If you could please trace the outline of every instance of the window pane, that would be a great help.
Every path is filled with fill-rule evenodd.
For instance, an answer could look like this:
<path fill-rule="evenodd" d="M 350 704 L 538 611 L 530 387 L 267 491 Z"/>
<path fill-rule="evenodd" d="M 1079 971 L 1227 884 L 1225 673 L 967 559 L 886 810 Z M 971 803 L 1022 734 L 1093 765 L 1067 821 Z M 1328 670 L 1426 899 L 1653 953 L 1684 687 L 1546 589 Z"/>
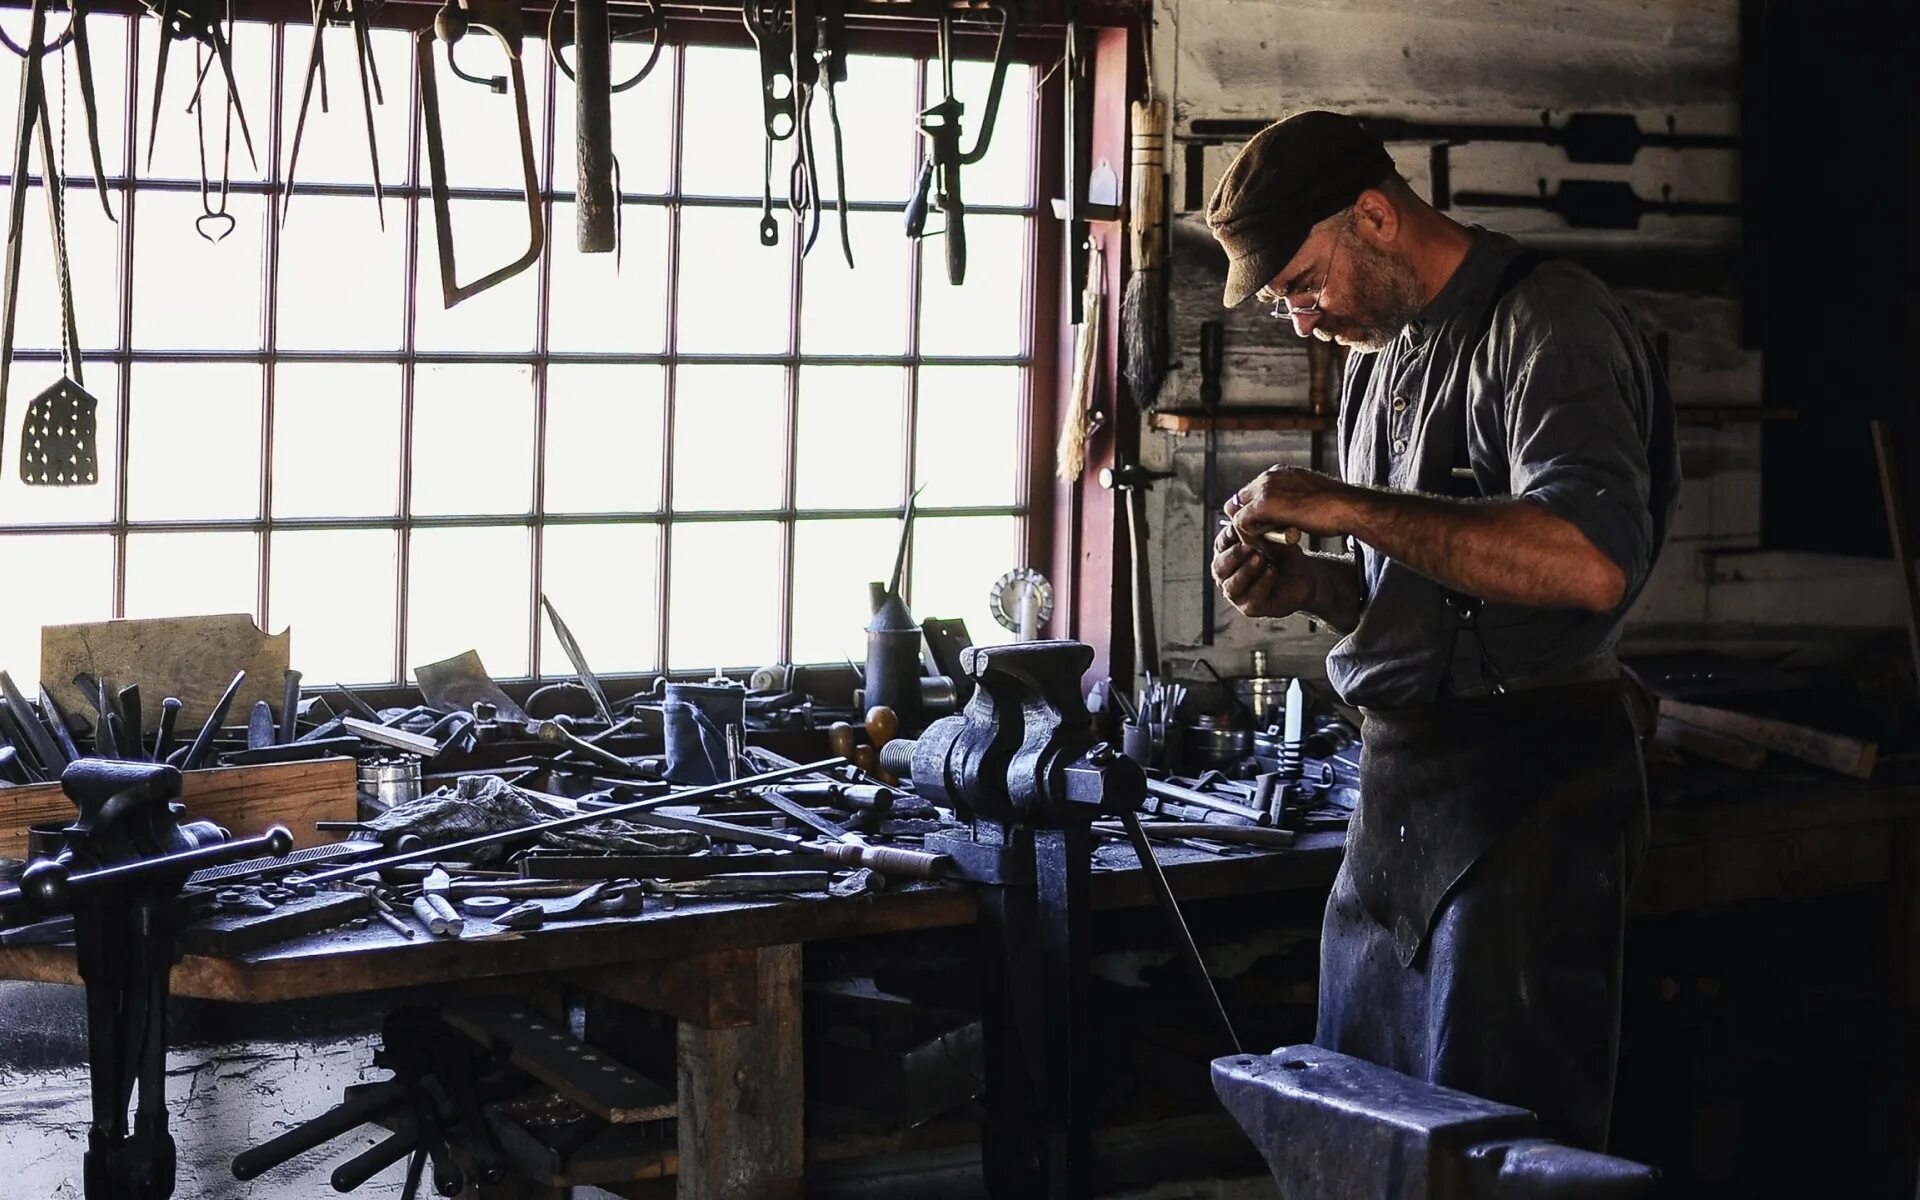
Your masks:
<path fill-rule="evenodd" d="M 267 210 L 263 195 L 229 195 L 227 211 L 235 219 L 231 234 L 213 244 L 196 234 L 196 220 L 203 215 L 198 196 L 185 192 L 142 192 L 138 194 L 133 269 L 133 344 L 141 348 L 216 350 L 261 348 L 261 308 L 264 224 Z M 203 227 L 217 234 L 218 228 L 210 221 Z"/>
<path fill-rule="evenodd" d="M 977 205 L 1025 206 L 1031 203 L 1033 143 L 1032 139 L 1034 68 L 1016 63 L 1008 66 L 1002 97 L 987 153 L 980 162 L 963 167 L 963 187 L 967 203 Z M 970 151 L 976 146 L 991 81 L 991 63 L 964 59 L 954 69 L 955 93 L 964 105 L 962 149 Z M 927 94 L 929 102 L 939 99 L 940 82 L 937 62 L 928 65 Z"/>
<path fill-rule="evenodd" d="M 917 482 L 925 487 L 920 503 L 929 507 L 1011 506 L 1017 502 L 1023 444 L 1020 423 L 1022 369 L 991 365 L 987 367 L 924 367 L 920 369 L 917 442 Z"/>
<path fill-rule="evenodd" d="M 415 383 L 411 511 L 417 515 L 442 515 L 527 512 L 530 508 L 534 425 L 531 366 L 453 365 L 419 365 Z"/>
<path fill-rule="evenodd" d="M 682 139 L 682 189 L 690 195 L 758 197 L 762 195 L 765 133 L 757 52 L 751 49 L 691 46 L 685 50 L 686 78 L 683 103 L 693 135 Z M 784 173 L 792 158 L 786 145 L 775 147 L 775 199 L 784 196 Z"/>
<path fill-rule="evenodd" d="M 790 224 L 782 215 L 781 244 L 767 248 L 758 242 L 759 210 L 740 208 L 688 208 L 680 211 L 682 262 L 679 281 L 678 348 L 687 353 L 781 353 L 789 348 L 791 271 Z"/>
<path fill-rule="evenodd" d="M 112 538 L 104 535 L 20 535 L 0 537 L 0 576 L 13 581 L 33 580 L 33 587 L 10 586 L 0 596 L 0 669 L 6 669 L 19 687 L 30 693 L 38 684 L 41 626 L 104 620 L 111 616 L 113 553 Z"/>
<path fill-rule="evenodd" d="M 79 343 L 84 349 L 97 350 L 119 346 L 119 228 L 105 217 L 92 188 L 69 187 L 65 198 L 69 273 Z M 17 348 L 58 350 L 62 342 L 61 315 L 45 190 L 36 184 L 25 199 L 16 340 Z M 86 170 L 84 150 L 78 159 L 69 159 L 70 170 Z M 110 196 L 117 217 L 120 213 L 121 192 Z M 103 362 L 95 372 L 106 374 L 111 368 Z"/>
<path fill-rule="evenodd" d="M 387 231 L 382 232 L 370 197 L 302 196 L 296 202 L 297 210 L 280 242 L 279 293 L 276 334 L 278 347 L 299 350 L 395 350 L 401 345 L 404 290 L 404 206 L 390 201 Z M 422 248 L 424 269 L 431 269 L 431 247 Z"/>
<path fill-rule="evenodd" d="M 561 365 L 548 368 L 545 509 L 550 512 L 621 512 L 658 511 L 661 503 L 664 368 L 648 365 Z"/>
<path fill-rule="evenodd" d="M 498 94 L 483 86 L 462 81 L 449 69 L 447 46 L 441 42 L 434 47 L 435 74 L 448 183 L 450 188 L 522 188 L 524 177 L 515 103 L 511 90 Z M 545 77 L 546 50 L 544 39 L 527 38 L 521 56 L 529 96 L 528 103 L 535 159 L 538 165 L 546 104 Z M 458 43 L 458 65 L 463 72 L 486 79 L 508 77 L 509 61 L 498 39 L 477 29 Z M 416 177 L 424 187 L 430 179 L 423 109 Z M 423 198 L 421 208 L 430 217 L 431 207 Z"/>
<path fill-rule="evenodd" d="M 798 523 L 795 533 L 794 591 L 792 601 L 792 662 L 834 663 L 865 660 L 865 627 L 871 618 L 867 583 L 889 579 L 898 542 L 900 521 L 879 519 L 875 520 L 811 520 Z"/>
<path fill-rule="evenodd" d="M 674 52 L 670 46 L 663 47 L 644 81 L 611 98 L 612 146 L 618 163 L 617 186 L 623 194 L 666 194 L 670 185 Z M 577 188 L 576 127 L 576 90 L 571 80 L 556 72 L 555 154 L 551 186 L 557 192 L 571 192 Z M 617 83 L 626 81 L 645 64 L 651 49 L 649 40 L 615 42 L 612 48 L 611 77 Z M 575 61 L 570 47 L 566 52 L 569 64 Z"/>
<path fill-rule="evenodd" d="M 784 403 L 786 368 L 776 366 L 699 365 L 679 368 L 676 389 L 672 507 L 684 511 L 735 511 L 779 507 L 784 493 Z"/>
<path fill-rule="evenodd" d="M 258 570 L 259 536 L 251 532 L 132 533 L 127 538 L 125 614 L 129 618 L 140 618 L 239 613 L 258 618 Z"/>
<path fill-rule="evenodd" d="M 941 238 L 926 238 L 921 244 L 921 351 L 930 355 L 973 356 L 1017 356 L 1024 351 L 1030 285 L 1025 276 L 1025 248 L 1029 219 L 1022 216 L 970 216 L 965 223 L 968 246 L 967 267 L 964 286 L 956 288 L 948 284 Z"/>
<path fill-rule="evenodd" d="M 117 372 L 104 362 L 86 375 L 87 390 L 98 402 L 95 413 L 97 484 L 80 486 L 25 486 L 21 481 L 17 463 L 30 401 L 62 376 L 59 364 L 50 361 L 16 361 L 12 366 L 4 428 L 5 463 L 0 463 L 0 523 L 31 524 L 111 520 L 114 510 L 117 474 L 118 410 Z M 0 580 L 10 575 L 0 566 Z"/>
<path fill-rule="evenodd" d="M 912 554 L 911 604 L 915 618 L 963 618 L 973 643 L 994 644 L 1012 641 L 1012 635 L 991 616 L 989 597 L 992 585 L 1006 572 L 1023 561 L 1019 544 L 1020 521 L 1013 517 L 916 518 Z"/>
<path fill-rule="evenodd" d="M 330 111 L 322 111 L 320 85 L 316 78 L 293 172 L 296 191 L 308 183 L 370 183 L 373 178 L 354 40 L 349 26 L 329 24 L 323 39 Z M 375 78 L 381 94 L 372 97 L 372 116 L 383 181 L 396 185 L 406 180 L 408 133 L 414 52 L 412 35 L 402 30 L 375 29 L 370 32 Z M 289 25 L 285 35 L 282 105 L 283 129 L 283 170 L 291 155 L 312 42 L 311 25 Z M 288 228 L 304 228 L 309 234 L 330 228 L 327 219 L 307 207 L 310 196 L 295 200 Z M 387 207 L 389 226 L 403 214 L 403 203 L 389 196 Z M 370 198 L 357 201 L 371 212 L 375 204 Z"/>
<path fill-rule="evenodd" d="M 665 344 L 666 273 L 669 210 L 659 205 L 625 204 L 619 254 L 581 254 L 576 250 L 577 209 L 571 202 L 554 204 L 554 228 L 550 237 L 549 348 L 555 352 L 587 351 L 633 353 L 660 352 Z"/>
<path fill-rule="evenodd" d="M 408 654 L 409 680 L 415 667 L 475 649 L 494 677 L 524 676 L 529 671 L 529 530 L 520 526 L 415 530 L 412 535 L 409 579 Z"/>
<path fill-rule="evenodd" d="M 659 665 L 657 638 L 659 526 L 649 524 L 548 527 L 543 536 L 543 591 L 567 624 L 589 665 L 598 673 L 612 674 L 653 670 Z M 542 675 L 569 678 L 573 670 L 544 612 L 540 613 Z"/>
<path fill-rule="evenodd" d="M 850 213 L 849 228 L 857 268 L 848 270 L 840 244 L 837 215 L 830 209 L 822 214 L 822 227 L 813 252 L 804 260 L 801 311 L 801 349 L 807 354 L 850 354 L 899 355 L 905 353 L 911 312 L 908 281 L 911 244 L 896 213 Z"/>
<path fill-rule="evenodd" d="M 138 364 L 132 366 L 129 439 L 128 513 L 134 521 L 218 518 L 253 518 L 258 516 L 261 448 L 261 368 L 251 364 Z"/>
<path fill-rule="evenodd" d="M 847 82 L 836 86 L 848 196 L 857 201 L 898 201 L 903 207 L 914 185 L 921 145 L 914 118 L 916 62 L 908 57 L 852 55 L 849 62 Z M 833 170 L 833 136 L 827 104 L 823 95 L 817 97 L 812 109 L 814 140 L 820 162 L 820 194 L 831 202 L 839 194 Z M 899 234 L 899 217 L 893 217 L 894 231 Z"/>
<path fill-rule="evenodd" d="M 902 504 L 902 458 L 906 370 L 898 367 L 836 367 L 807 365 L 799 369 L 795 506 L 801 509 L 884 507 Z"/>
<path fill-rule="evenodd" d="M 275 517 L 390 516 L 396 511 L 400 451 L 402 367 L 394 364 L 284 363 L 276 367 L 272 504 Z"/>
<path fill-rule="evenodd" d="M 416 328 L 416 344 L 422 350 L 479 350 L 500 353 L 527 352 L 533 343 L 538 266 L 536 262 L 513 277 L 448 308 L 444 306 L 433 210 L 423 199 L 418 214 L 419 251 Z M 450 203 L 457 284 L 469 283 L 518 258 L 528 243 L 528 218 L 524 204 L 518 201 L 455 200 Z"/>
<path fill-rule="evenodd" d="M 204 86 L 204 131 L 200 130 L 188 105 L 194 95 L 199 68 L 214 56 L 187 39 L 174 41 L 169 52 L 156 138 L 149 156 L 148 143 L 158 44 L 154 22 L 143 21 L 139 39 L 140 75 L 137 99 L 136 164 L 144 178 L 201 179 L 200 146 L 204 142 L 208 170 L 217 188 L 228 133 L 226 119 L 228 93 L 220 63 L 210 62 Z M 230 133 L 229 178 L 234 181 L 264 179 L 270 163 L 270 103 L 272 52 L 272 25 L 247 20 L 236 25 L 231 42 L 231 63 L 239 89 L 240 110 L 234 111 Z M 118 72 L 118 60 L 103 58 L 96 48 L 93 59 L 95 78 Z M 252 134 L 253 155 L 249 155 L 242 125 Z"/>
<path fill-rule="evenodd" d="M 277 532 L 272 537 L 268 631 L 291 628 L 292 665 L 304 672 L 311 688 L 333 682 L 387 682 L 393 677 L 398 536 L 392 529 Z"/>
<path fill-rule="evenodd" d="M 777 521 L 678 523 L 673 528 L 670 555 L 669 665 L 675 670 L 766 665 L 777 660 L 780 622 L 781 528 Z"/>

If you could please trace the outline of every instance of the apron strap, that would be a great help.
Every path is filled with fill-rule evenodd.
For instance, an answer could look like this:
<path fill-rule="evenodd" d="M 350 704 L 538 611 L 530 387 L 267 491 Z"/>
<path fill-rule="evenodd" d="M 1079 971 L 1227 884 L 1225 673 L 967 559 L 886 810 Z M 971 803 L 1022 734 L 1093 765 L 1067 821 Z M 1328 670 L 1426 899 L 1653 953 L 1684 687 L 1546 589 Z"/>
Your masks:
<path fill-rule="evenodd" d="M 1493 664 L 1476 621 L 1481 605 L 1480 598 L 1448 588 L 1443 596 L 1454 617 L 1450 646 L 1451 684 L 1445 685 L 1455 696 L 1504 691 L 1504 684 Z M 1509 260 L 1495 284 L 1481 312 L 1470 346 L 1474 355 L 1489 336 L 1499 303 L 1549 256 L 1537 250 L 1522 250 Z M 1482 489 L 1470 461 L 1470 415 L 1471 399 L 1469 395 L 1459 404 L 1447 494 L 1456 499 L 1484 499 L 1490 494 Z M 1472 638 L 1477 652 L 1464 658 L 1458 651 L 1462 634 Z"/>

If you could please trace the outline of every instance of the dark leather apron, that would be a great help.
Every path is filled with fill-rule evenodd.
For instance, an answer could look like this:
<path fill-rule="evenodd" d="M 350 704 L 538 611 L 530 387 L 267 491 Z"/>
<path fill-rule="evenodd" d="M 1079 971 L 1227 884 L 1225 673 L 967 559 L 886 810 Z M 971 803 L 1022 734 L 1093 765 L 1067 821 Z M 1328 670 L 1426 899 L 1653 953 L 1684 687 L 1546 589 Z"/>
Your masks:
<path fill-rule="evenodd" d="M 1552 805 L 1560 832 L 1585 831 L 1610 838 L 1626 829 L 1637 808 L 1644 825 L 1645 795 L 1638 741 L 1619 682 L 1606 682 L 1536 689 L 1365 715 L 1359 805 L 1350 824 L 1345 863 L 1364 908 L 1392 935 L 1401 966 L 1410 965 L 1420 950 L 1440 902 L 1481 856 L 1516 828 L 1536 805 Z"/>
<path fill-rule="evenodd" d="M 1644 849 L 1647 816 L 1644 777 L 1636 729 L 1619 681 L 1549 687 L 1365 715 L 1360 802 L 1350 826 L 1346 857 L 1328 907 L 1322 945 L 1320 1044 L 1438 1083 L 1537 1110 L 1551 1134 L 1598 1149 L 1605 1141 L 1617 1029 L 1620 950 L 1628 875 Z"/>

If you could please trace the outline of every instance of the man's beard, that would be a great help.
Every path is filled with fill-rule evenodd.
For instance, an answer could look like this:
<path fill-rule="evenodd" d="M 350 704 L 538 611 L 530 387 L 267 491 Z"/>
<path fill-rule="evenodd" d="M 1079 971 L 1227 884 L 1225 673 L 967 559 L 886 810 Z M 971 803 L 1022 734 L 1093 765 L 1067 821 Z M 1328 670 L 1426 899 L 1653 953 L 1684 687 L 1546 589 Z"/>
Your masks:
<path fill-rule="evenodd" d="M 1386 347 L 1425 305 L 1412 267 L 1403 259 L 1387 251 L 1370 246 L 1362 238 L 1352 238 L 1345 297 L 1330 326 L 1324 318 L 1312 332 L 1323 340 L 1336 340 L 1355 352 L 1370 353 Z"/>

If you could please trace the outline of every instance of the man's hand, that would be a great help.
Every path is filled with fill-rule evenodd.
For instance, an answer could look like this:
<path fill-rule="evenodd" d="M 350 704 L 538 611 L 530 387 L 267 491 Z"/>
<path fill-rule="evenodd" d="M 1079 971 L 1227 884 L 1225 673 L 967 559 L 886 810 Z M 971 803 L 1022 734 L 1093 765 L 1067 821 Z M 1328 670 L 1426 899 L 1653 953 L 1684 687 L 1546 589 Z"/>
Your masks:
<path fill-rule="evenodd" d="M 1303 468 L 1275 466 L 1262 473 L 1226 502 L 1225 509 L 1241 541 L 1257 543 L 1264 531 L 1294 529 L 1317 536 L 1343 536 L 1353 531 L 1355 489 L 1333 477 Z"/>
<path fill-rule="evenodd" d="M 1215 541 L 1212 575 L 1230 604 L 1245 617 L 1281 618 L 1310 607 L 1314 602 L 1315 581 L 1308 557 L 1298 546 L 1243 542 L 1232 524 L 1221 529 Z"/>

